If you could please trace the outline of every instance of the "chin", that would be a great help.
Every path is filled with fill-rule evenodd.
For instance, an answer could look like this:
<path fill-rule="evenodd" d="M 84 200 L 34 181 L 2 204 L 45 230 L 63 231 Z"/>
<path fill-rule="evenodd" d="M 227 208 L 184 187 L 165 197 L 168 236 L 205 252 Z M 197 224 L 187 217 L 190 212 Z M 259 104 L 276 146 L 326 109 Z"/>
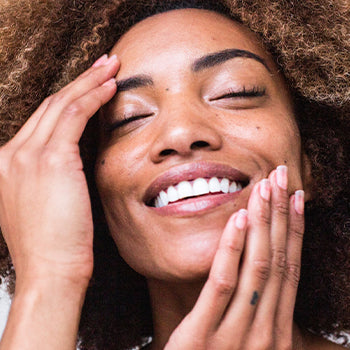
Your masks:
<path fill-rule="evenodd" d="M 169 251 L 161 257 L 161 261 L 155 263 L 156 267 L 142 273 L 148 278 L 155 278 L 166 281 L 173 282 L 193 282 L 207 278 L 209 272 L 215 255 L 220 237 L 216 238 L 212 236 L 210 239 L 199 239 L 182 245 Z"/>

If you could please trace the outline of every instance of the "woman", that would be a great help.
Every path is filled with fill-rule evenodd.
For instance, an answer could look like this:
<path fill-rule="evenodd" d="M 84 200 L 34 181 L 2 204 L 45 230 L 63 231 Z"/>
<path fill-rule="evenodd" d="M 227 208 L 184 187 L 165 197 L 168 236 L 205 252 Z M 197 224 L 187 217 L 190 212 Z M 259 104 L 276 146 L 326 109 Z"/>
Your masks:
<path fill-rule="evenodd" d="M 86 299 L 81 322 L 82 348 L 126 348 L 139 343 L 141 336 L 151 334 L 151 323 L 143 279 L 123 265 L 106 234 L 106 225 L 124 260 L 136 271 L 146 277 L 151 302 L 154 340 L 148 347 L 155 349 L 332 349 L 339 347 L 306 332 L 308 328 L 319 334 L 349 329 L 347 305 L 350 293 L 347 281 L 349 245 L 345 223 L 348 215 L 348 156 L 345 152 L 349 90 L 346 85 L 349 58 L 343 52 L 347 34 L 346 7 L 335 3 L 331 19 L 340 33 L 322 31 L 321 22 L 311 22 L 321 33 L 309 35 L 291 43 L 309 10 L 293 4 L 273 5 L 259 16 L 259 4 L 228 4 L 226 8 L 216 2 L 136 2 L 121 3 L 76 3 L 61 7 L 52 14 L 54 3 L 45 3 L 32 18 L 48 7 L 52 21 L 41 20 L 43 28 L 35 29 L 22 55 L 34 51 L 35 44 L 47 35 L 43 49 L 54 50 L 57 62 L 35 61 L 40 67 L 13 69 L 7 80 L 14 91 L 21 80 L 21 95 L 3 94 L 8 120 L 21 120 L 42 96 L 34 88 L 38 83 L 43 94 L 59 91 L 45 100 L 19 132 L 1 150 L 1 201 L 0 221 L 16 273 L 16 288 L 8 323 L 1 345 L 2 349 L 35 348 L 74 348 L 82 304 Z M 79 154 L 78 143 L 87 122 L 100 109 L 98 115 L 87 128 L 82 147 L 94 213 L 95 242 L 94 275 L 92 279 L 92 219 L 89 196 Z M 293 323 L 294 303 L 298 284 L 302 233 L 304 229 L 304 190 L 307 209 L 302 275 Z M 86 66 L 93 56 L 107 51 L 87 72 L 62 89 L 83 67 L 78 52 L 85 57 Z M 6 59 L 17 57 L 24 63 L 13 40 Z M 95 160 L 96 186 L 101 199 L 99 203 L 91 174 Z M 307 56 L 311 38 L 315 39 L 313 57 Z M 96 148 L 96 122 L 100 125 L 98 153 Z M 262 35 L 263 43 L 245 25 Z M 51 24 L 56 33 L 48 40 Z M 307 57 L 305 67 L 296 60 Z M 28 80 L 30 95 L 24 93 Z M 329 130 L 319 125 L 328 122 Z M 325 71 L 311 73 L 317 67 Z"/>

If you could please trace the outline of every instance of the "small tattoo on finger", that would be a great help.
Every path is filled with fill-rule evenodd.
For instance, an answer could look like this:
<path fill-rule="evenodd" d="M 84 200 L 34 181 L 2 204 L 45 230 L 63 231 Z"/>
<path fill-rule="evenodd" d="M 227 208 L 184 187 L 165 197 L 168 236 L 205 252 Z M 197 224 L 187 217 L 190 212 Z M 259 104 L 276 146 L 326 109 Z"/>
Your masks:
<path fill-rule="evenodd" d="M 257 291 L 254 291 L 250 304 L 252 305 L 256 305 L 258 301 L 259 297 L 259 296 Z"/>

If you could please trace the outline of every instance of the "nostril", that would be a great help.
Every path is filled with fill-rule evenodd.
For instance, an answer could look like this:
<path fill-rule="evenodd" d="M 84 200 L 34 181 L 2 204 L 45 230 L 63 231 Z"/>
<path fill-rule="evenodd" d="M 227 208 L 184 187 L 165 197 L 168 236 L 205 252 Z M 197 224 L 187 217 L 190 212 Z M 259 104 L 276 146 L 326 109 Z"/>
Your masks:
<path fill-rule="evenodd" d="M 209 143 L 205 141 L 197 141 L 193 143 L 192 142 L 191 149 L 193 150 L 201 148 L 204 148 L 209 146 Z"/>
<path fill-rule="evenodd" d="M 160 156 L 167 156 L 175 153 L 175 150 L 171 149 L 166 149 L 160 152 Z"/>

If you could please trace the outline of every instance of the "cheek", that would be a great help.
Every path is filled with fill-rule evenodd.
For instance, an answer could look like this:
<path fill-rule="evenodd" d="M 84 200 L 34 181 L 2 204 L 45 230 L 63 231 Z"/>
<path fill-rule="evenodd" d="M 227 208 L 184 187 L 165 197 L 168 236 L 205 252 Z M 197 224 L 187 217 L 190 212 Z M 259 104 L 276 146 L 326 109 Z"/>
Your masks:
<path fill-rule="evenodd" d="M 273 165 L 286 164 L 290 162 L 295 163 L 295 160 L 300 163 L 300 134 L 293 116 L 285 112 L 278 113 L 272 108 L 263 112 L 256 111 L 243 114 L 240 118 L 233 120 L 232 125 L 229 120 L 225 126 L 225 130 L 221 131 L 226 134 L 228 142 L 234 142 L 238 145 L 250 151 L 252 155 L 256 155 L 264 159 Z"/>

